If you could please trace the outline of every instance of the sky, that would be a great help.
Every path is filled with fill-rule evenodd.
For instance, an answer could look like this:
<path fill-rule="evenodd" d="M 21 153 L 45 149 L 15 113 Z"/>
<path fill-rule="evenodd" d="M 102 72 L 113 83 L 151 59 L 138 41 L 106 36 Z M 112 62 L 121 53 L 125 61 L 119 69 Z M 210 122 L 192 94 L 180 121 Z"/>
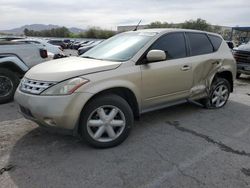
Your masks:
<path fill-rule="evenodd" d="M 214 25 L 231 26 L 250 26 L 250 0 L 0 0 L 0 30 L 10 29 L 22 26 L 28 24 L 52 24 L 69 27 L 77 27 L 85 29 L 90 27 L 97 26 L 106 29 L 111 29 L 116 30 L 118 25 L 126 25 L 137 24 L 142 18 L 142 24 L 147 24 L 154 21 L 165 21 L 171 23 L 179 23 L 187 20 L 201 18 Z"/>

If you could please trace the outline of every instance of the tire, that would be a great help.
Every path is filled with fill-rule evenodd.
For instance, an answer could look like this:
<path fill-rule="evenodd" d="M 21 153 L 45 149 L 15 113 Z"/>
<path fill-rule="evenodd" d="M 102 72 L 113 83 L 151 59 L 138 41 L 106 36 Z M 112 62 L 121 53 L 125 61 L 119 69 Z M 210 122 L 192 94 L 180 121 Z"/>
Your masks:
<path fill-rule="evenodd" d="M 134 119 L 132 110 L 126 100 L 119 96 L 111 94 L 113 95 L 106 95 L 100 96 L 90 101 L 84 108 L 81 114 L 80 121 L 80 130 L 82 138 L 86 141 L 86 143 L 93 147 L 100 148 L 108 148 L 116 146 L 122 143 L 128 136 L 133 125 Z"/>
<path fill-rule="evenodd" d="M 228 80 L 219 77 L 212 83 L 209 95 L 206 99 L 202 100 L 202 102 L 205 108 L 213 109 L 217 109 L 221 108 L 226 105 L 227 102 L 230 94 L 231 88 L 230 84 L 229 84 Z M 217 96 L 217 101 L 216 99 Z M 219 101 L 221 102 L 218 102 Z"/>
<path fill-rule="evenodd" d="M 13 72 L 9 70 L 4 68 L 0 68 L 0 104 L 6 103 L 12 100 L 13 100 L 14 95 L 17 87 L 18 87 L 19 81 L 20 81 L 17 75 Z"/>
<path fill-rule="evenodd" d="M 237 73 L 236 76 L 237 79 L 239 79 L 241 75 L 241 73 Z"/>

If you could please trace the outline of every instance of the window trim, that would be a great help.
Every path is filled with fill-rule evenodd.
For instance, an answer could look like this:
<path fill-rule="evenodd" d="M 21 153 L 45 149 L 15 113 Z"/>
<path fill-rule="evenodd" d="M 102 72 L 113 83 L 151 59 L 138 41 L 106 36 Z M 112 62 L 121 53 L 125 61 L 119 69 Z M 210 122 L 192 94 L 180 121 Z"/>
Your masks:
<path fill-rule="evenodd" d="M 186 41 L 185 31 L 172 31 L 174 32 L 169 32 L 162 35 L 157 38 L 148 48 L 137 61 L 135 65 L 139 65 L 146 64 L 145 61 L 147 59 L 145 59 L 147 54 L 150 50 L 151 47 L 161 38 L 171 34 L 181 33 L 183 35 L 184 39 L 186 55 L 186 57 L 177 58 L 164 60 L 166 61 L 180 59 L 186 58 L 189 57 L 189 53 L 187 39 Z M 158 62 L 148 62 L 147 64 L 156 63 Z M 162 62 L 161 60 L 160 62 Z"/>
<path fill-rule="evenodd" d="M 207 34 L 207 36 L 209 40 L 213 47 L 214 52 L 217 52 L 218 51 L 222 44 L 223 40 L 222 38 L 216 35 L 211 34 Z M 215 50 L 215 48 L 209 36 L 217 37 L 221 39 L 221 42 L 217 50 Z"/>
<path fill-rule="evenodd" d="M 214 47 L 210 39 L 209 38 L 207 33 L 203 32 L 194 32 L 190 31 L 192 32 L 186 31 L 185 30 L 185 35 L 187 40 L 189 51 L 189 56 L 187 57 L 193 57 L 203 55 L 211 54 L 216 52 L 214 49 Z M 192 53 L 189 37 L 186 35 L 189 33 L 198 34 L 202 34 L 206 36 L 213 49 L 213 50 L 212 52 L 195 55 L 192 55 Z"/>

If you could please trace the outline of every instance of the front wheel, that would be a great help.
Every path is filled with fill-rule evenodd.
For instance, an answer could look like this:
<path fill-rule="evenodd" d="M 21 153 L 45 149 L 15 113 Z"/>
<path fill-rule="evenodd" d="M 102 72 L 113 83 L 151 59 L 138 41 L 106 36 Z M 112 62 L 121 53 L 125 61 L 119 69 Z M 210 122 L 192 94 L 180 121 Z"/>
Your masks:
<path fill-rule="evenodd" d="M 19 83 L 19 79 L 17 75 L 13 72 L 9 70 L 4 68 L 0 68 L 0 104 L 2 104 L 8 102 L 12 100 L 16 89 L 17 88 Z"/>
<path fill-rule="evenodd" d="M 226 79 L 222 78 L 216 78 L 216 80 L 212 83 L 210 91 L 208 98 L 207 97 L 204 101 L 204 104 L 206 108 L 220 108 L 224 106 L 227 102 L 230 94 L 230 85 L 228 81 Z"/>
<path fill-rule="evenodd" d="M 115 95 L 107 95 L 101 96 L 96 98 L 88 103 L 84 109 L 81 114 L 80 122 L 81 130 L 81 134 L 84 140 L 90 145 L 94 147 L 101 148 L 107 148 L 116 146 L 123 142 L 128 136 L 134 120 L 132 110 L 129 105 L 124 99 L 119 96 Z"/>

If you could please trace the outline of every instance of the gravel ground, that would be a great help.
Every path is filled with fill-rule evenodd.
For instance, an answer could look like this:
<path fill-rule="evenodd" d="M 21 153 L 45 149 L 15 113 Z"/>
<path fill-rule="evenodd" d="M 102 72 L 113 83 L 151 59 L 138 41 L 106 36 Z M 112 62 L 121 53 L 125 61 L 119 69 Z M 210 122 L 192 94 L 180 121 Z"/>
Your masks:
<path fill-rule="evenodd" d="M 33 187 L 73 187 L 96 188 L 125 187 L 133 187 L 137 188 L 144 187 L 152 188 L 159 187 L 188 187 L 192 188 L 201 187 L 250 187 L 250 77 L 246 77 L 236 81 L 235 92 L 231 95 L 228 103 L 224 108 L 217 110 L 207 110 L 191 104 L 186 104 L 172 107 L 143 115 L 140 121 L 135 122 L 135 126 L 129 138 L 121 145 L 112 149 L 98 150 L 89 147 L 76 138 L 51 133 L 39 128 L 36 124 L 21 117 L 17 111 L 17 105 L 13 102 L 8 104 L 0 105 L 0 187 L 18 187 L 22 188 Z"/>

